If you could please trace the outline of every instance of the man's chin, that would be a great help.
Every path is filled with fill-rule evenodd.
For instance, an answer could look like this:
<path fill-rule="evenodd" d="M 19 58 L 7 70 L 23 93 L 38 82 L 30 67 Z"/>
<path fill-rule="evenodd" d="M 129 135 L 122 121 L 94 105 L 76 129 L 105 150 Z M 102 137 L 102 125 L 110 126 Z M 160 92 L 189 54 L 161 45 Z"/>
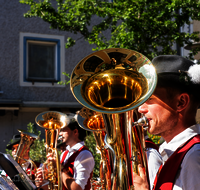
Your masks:
<path fill-rule="evenodd" d="M 150 126 L 148 129 L 148 133 L 152 135 L 158 135 Z"/>
<path fill-rule="evenodd" d="M 159 136 L 161 136 L 161 134 L 152 130 L 148 130 L 148 133 L 152 135 Z"/>
<path fill-rule="evenodd" d="M 147 128 L 148 133 L 152 134 L 153 131 L 152 130 L 151 126 L 148 126 L 148 130 Z"/>

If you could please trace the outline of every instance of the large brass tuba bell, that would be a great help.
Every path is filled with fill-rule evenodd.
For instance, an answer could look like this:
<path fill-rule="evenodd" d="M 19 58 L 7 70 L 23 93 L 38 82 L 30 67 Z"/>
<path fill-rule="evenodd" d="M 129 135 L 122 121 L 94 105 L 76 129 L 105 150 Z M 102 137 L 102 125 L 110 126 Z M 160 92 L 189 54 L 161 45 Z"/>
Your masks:
<path fill-rule="evenodd" d="M 37 124 L 38 125 L 43 128 L 45 129 L 45 134 L 46 142 L 45 147 L 46 145 L 46 154 L 51 153 L 55 155 L 56 159 L 56 169 L 55 167 L 53 163 L 53 162 L 48 163 L 48 174 L 47 178 L 49 181 L 49 187 L 47 187 L 51 190 L 62 190 L 61 170 L 60 161 L 59 155 L 57 149 L 56 150 L 57 144 L 57 140 L 59 135 L 60 129 L 64 128 L 67 124 L 68 120 L 67 114 L 66 116 L 64 113 L 53 111 L 46 111 L 48 112 L 44 112 L 38 115 L 35 120 Z"/>
<path fill-rule="evenodd" d="M 105 127 L 106 134 L 105 141 L 106 144 L 113 153 L 113 166 L 111 190 L 125 190 L 134 189 L 133 178 L 133 171 L 138 173 L 137 168 L 138 164 L 142 164 L 147 174 L 148 174 L 146 155 L 144 152 L 145 145 L 143 135 L 143 128 L 139 125 L 133 126 L 133 123 L 139 118 L 136 118 L 136 108 L 145 102 L 152 94 L 155 89 L 157 81 L 157 77 L 155 69 L 150 60 L 143 55 L 133 50 L 117 48 L 112 48 L 103 50 L 90 54 L 79 62 L 71 74 L 71 90 L 76 99 L 85 107 L 96 112 L 101 113 Z"/>

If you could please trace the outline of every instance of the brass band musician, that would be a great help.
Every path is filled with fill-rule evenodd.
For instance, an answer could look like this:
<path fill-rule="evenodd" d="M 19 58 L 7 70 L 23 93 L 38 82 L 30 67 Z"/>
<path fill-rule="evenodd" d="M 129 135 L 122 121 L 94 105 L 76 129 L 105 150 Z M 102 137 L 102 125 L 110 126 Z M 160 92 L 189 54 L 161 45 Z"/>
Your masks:
<path fill-rule="evenodd" d="M 196 114 L 200 104 L 200 65 L 180 56 L 174 55 L 162 55 L 154 58 L 152 62 L 157 71 L 158 77 L 158 84 L 153 94 L 144 104 L 139 107 L 138 111 L 146 116 L 149 121 L 149 127 L 148 129 L 149 133 L 162 136 L 164 138 L 165 142 L 160 146 L 159 151 L 162 157 L 162 164 L 158 171 L 153 171 L 157 174 L 154 183 L 153 190 L 161 190 L 165 189 L 170 190 L 194 190 L 199 189 L 200 185 L 199 175 L 200 175 L 200 130 L 200 125 L 196 123 Z M 139 167 L 140 175 L 134 174 L 134 185 L 136 190 L 149 189 L 145 176 L 141 167 Z M 152 170 L 153 166 L 149 165 L 149 169 Z"/>
<path fill-rule="evenodd" d="M 62 141 L 68 145 L 65 151 L 62 153 L 61 158 L 62 171 L 61 175 L 64 189 L 75 190 L 89 190 L 90 188 L 90 180 L 92 176 L 92 172 L 94 167 L 94 159 L 92 154 L 84 144 L 84 140 L 86 136 L 86 131 L 80 127 L 74 118 L 72 118 L 66 127 L 62 128 L 59 135 L 62 137 Z M 35 184 L 39 187 L 43 182 L 44 184 L 43 177 L 42 168 L 38 168 L 37 176 L 36 181 L 39 183 Z M 54 159 L 50 153 L 47 157 L 48 160 L 54 160 Z M 44 186 L 43 189 L 45 188 Z"/>

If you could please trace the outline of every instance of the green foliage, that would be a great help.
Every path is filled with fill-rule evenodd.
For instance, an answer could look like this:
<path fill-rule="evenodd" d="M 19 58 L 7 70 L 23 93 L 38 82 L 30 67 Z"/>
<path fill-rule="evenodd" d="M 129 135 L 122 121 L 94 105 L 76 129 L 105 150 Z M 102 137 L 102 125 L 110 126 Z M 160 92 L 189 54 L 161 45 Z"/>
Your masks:
<path fill-rule="evenodd" d="M 148 136 L 153 142 L 159 146 L 164 142 L 164 139 L 160 136 L 154 135 L 147 132 Z"/>
<path fill-rule="evenodd" d="M 180 30 L 180 26 L 184 28 L 185 24 L 190 24 L 191 20 L 200 20 L 200 1 L 184 0 L 116 0 L 112 3 L 101 0 L 39 0 L 20 0 L 20 3 L 26 4 L 30 6 L 30 10 L 23 15 L 27 18 L 32 17 L 39 17 L 50 24 L 52 29 L 56 29 L 64 31 L 68 31 L 75 34 L 79 33 L 91 44 L 95 44 L 96 48 L 93 50 L 97 50 L 114 47 L 131 49 L 135 50 L 145 55 L 150 59 L 161 54 L 176 54 L 176 50 L 173 50 L 172 46 L 176 43 L 181 47 L 188 44 L 192 44 L 192 40 L 198 42 L 199 38 L 197 32 L 190 34 Z M 66 47 L 72 46 L 77 42 L 69 36 L 66 43 Z M 197 53 L 197 50 L 192 50 L 189 57 L 191 57 Z"/>
<path fill-rule="evenodd" d="M 85 142 L 85 144 L 89 149 L 92 153 L 94 157 L 95 163 L 94 169 L 93 172 L 93 177 L 95 178 L 99 177 L 99 175 L 100 161 L 101 157 L 100 154 L 97 153 L 96 148 L 96 141 L 94 137 L 93 133 L 89 133 L 91 134 L 87 135 Z"/>
<path fill-rule="evenodd" d="M 160 142 L 161 136 L 159 136 L 153 135 L 148 133 L 149 138 L 156 144 L 158 145 L 162 142 Z"/>
<path fill-rule="evenodd" d="M 59 81 L 58 84 L 62 85 L 66 85 L 70 83 L 70 80 L 64 80 L 66 81 Z M 66 73 L 67 72 L 62 72 L 63 76 L 64 75 L 69 79 L 70 79 L 70 74 Z"/>
<path fill-rule="evenodd" d="M 45 144 L 45 140 L 43 139 L 37 139 L 33 142 L 35 143 L 31 146 L 29 154 L 31 159 L 34 161 L 39 161 L 37 162 L 44 163 L 46 160 L 46 155 Z M 39 136 L 40 138 L 41 132 L 42 131 L 37 130 L 34 126 L 34 124 L 30 122 L 27 126 L 27 131 L 31 133 L 33 133 Z"/>
<path fill-rule="evenodd" d="M 6 154 L 10 154 L 12 157 L 12 150 L 10 150 L 6 149 Z"/>
<path fill-rule="evenodd" d="M 10 154 L 12 157 L 12 150 L 10 150 L 6 149 L 5 152 L 6 150 L 6 154 Z M 12 138 L 9 143 L 7 145 L 11 143 L 12 143 Z"/>

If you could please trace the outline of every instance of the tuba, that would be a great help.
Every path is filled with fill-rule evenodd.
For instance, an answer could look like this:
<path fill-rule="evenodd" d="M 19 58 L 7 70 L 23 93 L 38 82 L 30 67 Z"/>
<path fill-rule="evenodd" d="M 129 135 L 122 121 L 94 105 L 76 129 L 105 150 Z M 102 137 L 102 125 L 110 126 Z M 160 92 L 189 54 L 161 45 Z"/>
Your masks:
<path fill-rule="evenodd" d="M 112 174 L 111 190 L 130 190 L 134 189 L 133 171 L 138 174 L 138 163 L 143 166 L 147 176 L 148 174 L 147 161 L 145 151 L 145 144 L 143 132 L 143 124 L 138 123 L 137 112 L 136 108 L 148 100 L 154 91 L 157 83 L 157 77 L 155 69 L 150 60 L 143 55 L 133 50 L 117 48 L 112 48 L 95 52 L 82 59 L 76 66 L 72 72 L 70 85 L 72 93 L 79 103 L 90 110 L 101 114 L 105 128 L 106 135 L 104 141 L 112 154 L 113 169 Z M 141 122 L 146 123 L 145 118 L 143 118 Z"/>
<path fill-rule="evenodd" d="M 56 161 L 56 165 L 55 167 L 53 162 L 43 164 L 48 166 L 48 173 L 47 178 L 49 181 L 48 189 L 53 190 L 62 190 L 61 170 L 59 154 L 56 148 L 57 146 L 57 140 L 59 135 L 60 129 L 64 128 L 66 125 L 68 121 L 68 116 L 63 113 L 58 112 L 54 111 L 47 111 L 37 115 L 35 120 L 38 126 L 39 126 L 45 129 L 45 133 L 46 143 L 45 148 L 46 146 L 46 154 L 51 153 L 55 155 Z"/>
<path fill-rule="evenodd" d="M 30 133 L 20 129 L 17 130 L 20 132 L 21 139 L 19 145 L 17 149 L 16 154 L 14 157 L 14 160 L 23 167 L 23 166 L 25 162 L 29 162 L 31 165 L 30 170 L 30 174 L 27 174 L 31 180 L 33 180 L 32 177 L 32 170 L 34 167 L 34 172 L 35 174 L 37 170 L 37 166 L 36 165 L 32 160 L 28 159 L 28 160 L 24 158 L 24 156 L 27 151 L 28 150 L 35 140 L 39 138 L 38 136 L 32 133 Z"/>
<path fill-rule="evenodd" d="M 102 116 L 101 114 L 93 112 L 93 111 L 83 107 L 80 111 L 77 117 L 77 121 L 82 128 L 91 132 L 93 132 L 94 137 L 96 141 L 96 148 L 100 154 L 101 155 L 99 172 L 100 176 L 99 175 L 100 181 L 97 181 L 93 179 L 91 180 L 92 189 L 96 189 L 96 186 L 101 188 L 102 190 L 111 189 L 111 180 L 112 162 L 111 155 L 108 149 L 109 148 L 105 146 L 104 140 L 106 132 L 105 133 L 105 128 Z"/>

